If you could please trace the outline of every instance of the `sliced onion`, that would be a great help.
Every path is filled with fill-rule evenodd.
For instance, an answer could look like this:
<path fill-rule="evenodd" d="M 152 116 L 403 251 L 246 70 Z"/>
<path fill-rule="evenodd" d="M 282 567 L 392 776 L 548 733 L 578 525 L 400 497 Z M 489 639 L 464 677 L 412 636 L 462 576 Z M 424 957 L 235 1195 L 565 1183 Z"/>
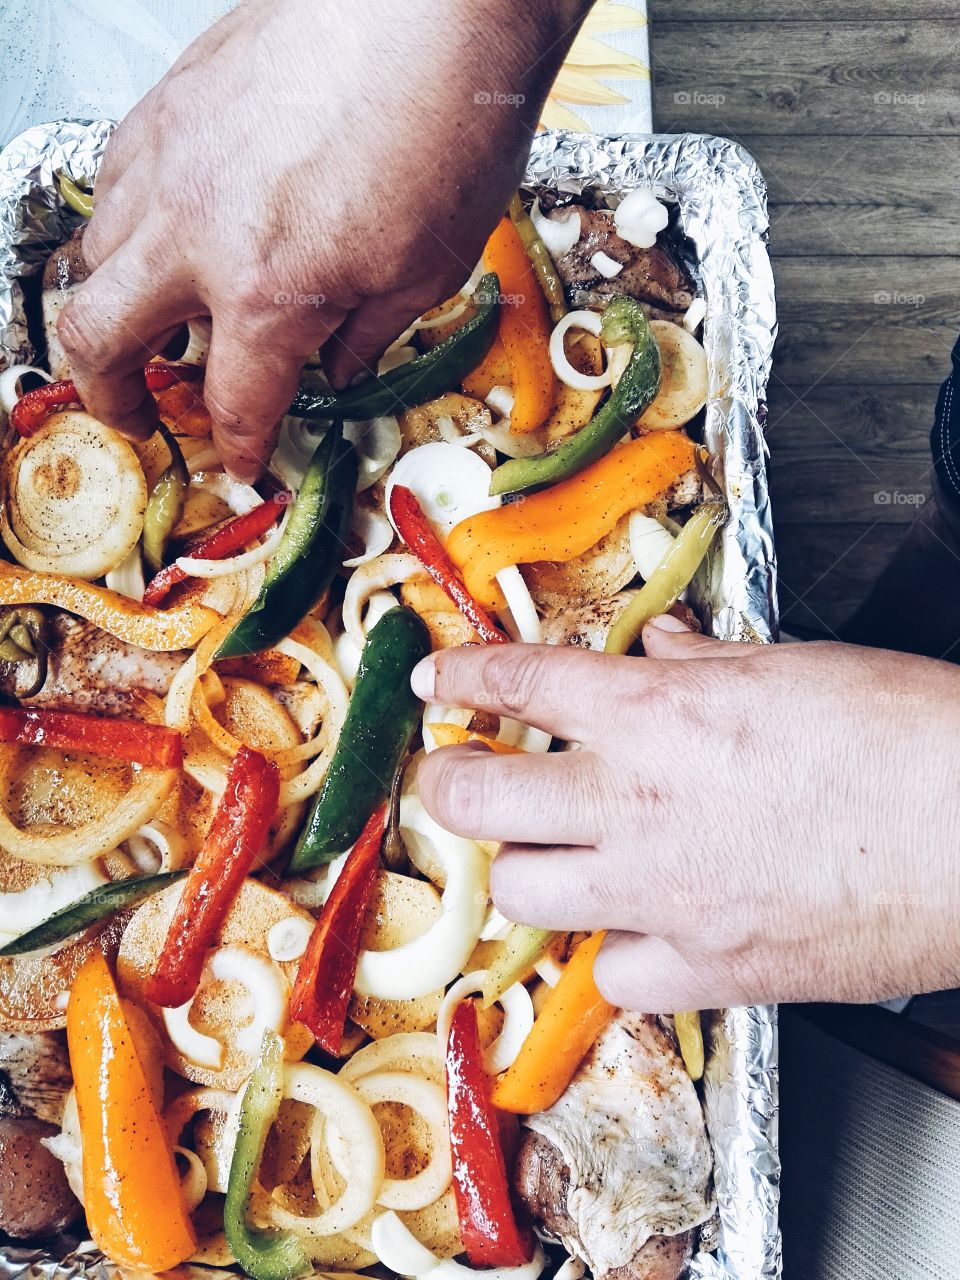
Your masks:
<path fill-rule="evenodd" d="M 145 584 L 140 546 L 137 544 L 120 564 L 105 575 L 106 587 L 124 596 L 139 602 L 143 599 Z"/>
<path fill-rule="evenodd" d="M 276 448 L 270 460 L 269 467 L 293 492 L 300 488 L 306 469 L 320 441 L 325 433 L 326 427 L 315 433 L 304 420 L 287 416 L 282 421 Z"/>
<path fill-rule="evenodd" d="M 84 1194 L 82 1172 L 83 1150 L 79 1122 L 79 1115 L 75 1090 L 71 1088 L 66 1097 L 61 1125 L 61 1132 L 49 1138 L 42 1138 L 41 1142 L 56 1158 L 62 1162 L 69 1186 L 80 1203 L 84 1204 Z"/>
<path fill-rule="evenodd" d="M 452 417 L 448 415 L 440 415 L 436 420 L 437 429 L 445 442 L 467 448 L 471 448 L 483 438 L 482 430 L 478 430 L 468 433 L 463 432 Z"/>
<path fill-rule="evenodd" d="M 9 368 L 0 373 L 0 411 L 8 416 L 22 394 L 20 383 L 23 377 L 33 374 L 39 377 L 46 383 L 53 381 L 51 375 L 46 371 L 33 366 L 23 365 L 17 365 Z"/>
<path fill-rule="evenodd" d="M 390 950 L 361 952 L 354 987 L 361 995 L 390 999 L 415 999 L 444 987 L 461 972 L 478 940 L 483 925 L 487 901 L 488 859 L 477 843 L 446 831 L 428 815 L 420 802 L 412 796 L 405 796 L 400 803 L 400 827 L 416 825 L 417 830 L 429 840 L 445 875 L 440 916 L 427 931 L 412 941 Z"/>
<path fill-rule="evenodd" d="M 295 1214 L 269 1198 L 264 1212 L 270 1223 L 283 1229 L 318 1236 L 332 1235 L 355 1226 L 374 1206 L 384 1180 L 385 1156 L 381 1131 L 372 1111 L 352 1086 L 337 1076 L 317 1066 L 300 1063 L 285 1065 L 283 1094 L 285 1099 L 304 1103 L 315 1108 L 324 1121 L 335 1125 L 349 1155 L 349 1173 L 343 1193 L 333 1205 L 312 1216 Z M 322 1123 L 314 1123 L 312 1146 L 320 1144 L 326 1126 Z"/>
<path fill-rule="evenodd" d="M 290 990 L 289 981 L 281 968 L 271 960 L 247 947 L 235 945 L 217 948 L 209 963 L 211 975 L 218 981 L 239 983 L 247 989 L 253 1014 L 252 1021 L 234 1033 L 234 1043 L 241 1052 L 255 1058 L 260 1051 L 265 1031 L 271 1030 L 282 1033 L 288 1022 Z"/>
<path fill-rule="evenodd" d="M 707 307 L 705 300 L 701 298 L 695 298 L 683 316 L 682 323 L 684 329 L 693 334 L 706 317 Z"/>
<path fill-rule="evenodd" d="M 240 515 L 245 514 L 262 504 L 263 498 L 253 487 L 238 481 L 221 471 L 213 472 L 195 469 L 195 463 L 191 468 L 191 482 L 194 487 L 202 488 L 217 497 L 227 505 L 233 514 Z M 209 467 L 210 462 L 204 462 Z"/>
<path fill-rule="evenodd" d="M 212 318 L 205 316 L 199 316 L 188 321 L 188 345 L 177 361 L 181 363 L 202 366 L 206 364 L 212 337 Z"/>
<path fill-rule="evenodd" d="M 447 310 L 436 316 L 429 319 L 419 318 L 412 327 L 416 330 L 431 330 L 452 322 L 460 318 L 464 313 L 469 305 L 470 299 L 462 294 L 460 300 Z"/>
<path fill-rule="evenodd" d="M 445 442 L 431 442 L 409 450 L 396 464 L 387 483 L 385 494 L 385 507 L 389 515 L 391 495 L 396 484 L 408 488 L 416 497 L 426 518 L 437 531 L 444 535 L 466 517 L 500 506 L 500 498 L 489 496 L 491 468 L 476 454 Z"/>
<path fill-rule="evenodd" d="M 599 251 L 591 257 L 591 264 L 600 275 L 607 279 L 613 279 L 623 271 L 625 264 L 618 261 L 603 251 Z"/>
<path fill-rule="evenodd" d="M 356 568 L 365 563 L 388 551 L 393 541 L 394 532 L 389 520 L 383 514 L 364 508 L 355 510 L 350 530 L 363 540 L 364 549 L 361 554 L 345 559 L 342 563 L 345 568 Z"/>
<path fill-rule="evenodd" d="M 42 922 L 57 911 L 68 906 L 84 895 L 109 882 L 98 860 L 83 861 L 71 867 L 51 868 L 49 876 L 43 876 L 23 890 L 0 893 L 0 932 L 6 940 L 13 940 Z"/>
<path fill-rule="evenodd" d="M 378 362 L 376 375 L 381 376 L 412 361 L 417 358 L 418 353 L 416 349 L 408 344 L 408 333 L 405 333 L 388 348 Z"/>
<path fill-rule="evenodd" d="M 484 925 L 480 935 L 480 941 L 500 940 L 511 927 L 511 923 L 499 911 L 492 903 L 488 909 Z"/>
<path fill-rule="evenodd" d="M 363 492 L 379 480 L 398 456 L 402 445 L 402 437 L 396 416 L 383 416 L 366 421 L 346 421 L 343 425 L 343 437 L 354 445 L 358 452 L 360 465 L 357 492 Z"/>
<path fill-rule="evenodd" d="M 287 638 L 276 646 L 279 651 L 297 659 L 317 683 L 327 699 L 327 710 L 317 744 L 322 744 L 322 749 L 301 774 L 282 783 L 279 804 L 284 807 L 301 802 L 319 790 L 327 773 L 346 715 L 349 698 L 346 686 L 332 662 L 323 657 L 316 648 Z"/>
<path fill-rule="evenodd" d="M 142 874 L 154 874 L 179 870 L 186 864 L 187 843 L 181 833 L 163 821 L 156 820 L 140 827 L 127 840 L 127 849 L 138 871 Z"/>
<path fill-rule="evenodd" d="M 609 366 L 600 375 L 586 375 L 575 368 L 566 355 L 564 344 L 566 333 L 572 328 L 583 329 L 597 337 L 601 334 L 602 320 L 598 313 L 586 310 L 571 311 L 557 323 L 552 332 L 549 343 L 551 361 L 557 377 L 568 386 L 576 390 L 589 391 L 599 390 L 610 385 L 611 376 Z"/>
<path fill-rule="evenodd" d="M 511 388 L 499 384 L 492 387 L 486 397 L 486 405 L 503 418 L 509 419 L 515 403 L 515 394 Z"/>
<path fill-rule="evenodd" d="M 639 248 L 651 248 L 656 242 L 657 234 L 666 228 L 669 220 L 668 210 L 654 195 L 650 188 L 639 188 L 627 194 L 614 213 L 614 224 L 620 237 Z"/>
<path fill-rule="evenodd" d="M 483 1052 L 484 1070 L 493 1075 L 506 1071 L 516 1058 L 534 1023 L 534 1013 L 532 1001 L 525 986 L 517 981 L 497 1000 L 504 1012 L 504 1021 L 500 1034 Z M 445 1052 L 455 1007 L 471 994 L 484 992 L 488 973 L 485 969 L 468 973 L 452 985 L 445 995 L 437 1015 L 436 1031 L 440 1047 Z"/>
<path fill-rule="evenodd" d="M 312 931 L 311 923 L 302 917 L 297 916 L 280 921 L 271 928 L 267 936 L 267 948 L 270 956 L 275 962 L 288 963 L 301 958 L 306 950 Z M 289 883 L 286 887 L 289 893 Z"/>
<path fill-rule="evenodd" d="M 567 1257 L 555 1274 L 554 1280 L 581 1280 L 585 1273 L 586 1269 L 585 1263 L 581 1259 L 572 1257 Z"/>
<path fill-rule="evenodd" d="M 630 549 L 638 573 L 644 581 L 649 580 L 660 566 L 666 556 L 674 545 L 675 538 L 659 521 L 636 510 L 630 515 L 628 525 Z"/>
<path fill-rule="evenodd" d="M 65 411 L 52 416 L 36 434 L 19 442 L 5 457 L 3 468 L 3 504 L 0 513 L 0 534 L 14 558 L 28 569 L 69 575 L 92 580 L 119 566 L 133 550 L 141 535 L 147 499 L 147 485 L 138 457 L 128 441 L 83 411 Z"/>
<path fill-rule="evenodd" d="M 449 707 L 438 704 L 428 704 L 424 711 L 422 719 L 422 732 L 425 751 L 429 752 L 436 749 L 437 745 L 431 728 L 432 724 L 454 724 L 466 729 L 469 725 L 474 713 L 470 709 Z"/>
<path fill-rule="evenodd" d="M 436 1280 L 477 1280 L 478 1275 L 485 1280 L 537 1280 L 546 1265 L 546 1257 L 539 1244 L 530 1263 L 515 1267 L 494 1267 L 477 1270 L 451 1259 L 440 1259 L 418 1241 L 409 1229 L 393 1211 L 388 1211 L 374 1219 L 371 1230 L 373 1249 L 382 1265 L 402 1276 L 415 1280 L 428 1274 Z"/>
<path fill-rule="evenodd" d="M 549 218 L 541 211 L 539 199 L 535 200 L 530 212 L 531 219 L 539 235 L 550 254 L 555 258 L 565 255 L 579 240 L 582 233 L 582 223 L 579 209 L 573 207 L 563 218 Z"/>
<path fill-rule="evenodd" d="M 521 641 L 533 644 L 543 643 L 542 625 L 535 604 L 528 588 L 517 566 L 513 565 L 497 572 L 496 581 L 503 592 L 514 628 Z"/>
<path fill-rule="evenodd" d="M 496 424 L 479 428 L 482 437 L 500 453 L 510 457 L 530 457 L 542 452 L 542 444 L 533 433 L 513 434 L 510 429 L 509 419 L 504 419 Z"/>
<path fill-rule="evenodd" d="M 373 1073 L 383 1071 L 404 1071 L 441 1083 L 444 1079 L 444 1055 L 440 1053 L 435 1034 L 428 1032 L 401 1032 L 371 1042 L 360 1049 L 344 1064 L 339 1073 L 340 1078 L 353 1082 Z"/>
<path fill-rule="evenodd" d="M 342 618 L 344 629 L 354 642 L 362 647 L 366 639 L 366 628 L 364 624 L 364 611 L 374 594 L 419 575 L 423 575 L 425 571 L 417 558 L 410 553 L 389 553 L 375 558 L 363 564 L 351 575 L 346 588 L 342 609 Z"/>
<path fill-rule="evenodd" d="M 181 1157 L 186 1163 L 187 1169 L 181 1180 L 181 1192 L 188 1213 L 192 1213 L 199 1205 L 207 1193 L 208 1184 L 205 1166 L 196 1153 L 182 1146 L 174 1146 L 172 1149 L 175 1156 Z"/>
<path fill-rule="evenodd" d="M 176 1049 L 184 1058 L 195 1066 L 215 1071 L 222 1070 L 225 1054 L 224 1047 L 218 1040 L 199 1031 L 190 1021 L 193 999 L 180 1006 L 161 1009 L 161 1015 L 168 1038 Z"/>
<path fill-rule="evenodd" d="M 367 1104 L 372 1107 L 380 1103 L 395 1102 L 408 1107 L 424 1118 L 430 1128 L 431 1150 L 427 1166 L 414 1176 L 401 1179 L 385 1177 L 376 1202 L 393 1210 L 413 1211 L 430 1205 L 445 1192 L 452 1179 L 452 1174 L 445 1091 L 435 1083 L 421 1076 L 402 1071 L 380 1071 L 363 1075 L 354 1081 L 354 1087 Z M 336 1164 L 336 1143 L 330 1143 L 330 1150 Z M 338 1169 L 345 1177 L 348 1171 Z"/>
<path fill-rule="evenodd" d="M 230 574 L 244 572 L 269 560 L 275 553 L 283 537 L 290 515 L 291 508 L 287 508 L 280 522 L 259 545 L 235 556 L 219 560 L 200 557 L 182 556 L 177 559 L 176 563 L 183 572 L 193 577 L 208 579 L 220 578 Z"/>
<path fill-rule="evenodd" d="M 534 968 L 539 977 L 551 988 L 555 987 L 564 969 L 564 967 L 551 952 L 547 952 L 534 964 Z"/>

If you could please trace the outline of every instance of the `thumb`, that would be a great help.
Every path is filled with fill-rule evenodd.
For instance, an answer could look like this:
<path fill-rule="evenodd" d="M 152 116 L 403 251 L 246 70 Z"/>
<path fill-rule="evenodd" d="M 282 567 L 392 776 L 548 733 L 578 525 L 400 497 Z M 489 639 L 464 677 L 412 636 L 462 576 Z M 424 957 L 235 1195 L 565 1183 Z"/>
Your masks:
<path fill-rule="evenodd" d="M 686 627 L 682 621 L 670 614 L 664 614 L 652 620 L 644 626 L 642 634 L 643 647 L 646 656 L 661 660 L 727 658 L 744 658 L 757 648 L 750 644 L 718 640 L 695 632 Z"/>

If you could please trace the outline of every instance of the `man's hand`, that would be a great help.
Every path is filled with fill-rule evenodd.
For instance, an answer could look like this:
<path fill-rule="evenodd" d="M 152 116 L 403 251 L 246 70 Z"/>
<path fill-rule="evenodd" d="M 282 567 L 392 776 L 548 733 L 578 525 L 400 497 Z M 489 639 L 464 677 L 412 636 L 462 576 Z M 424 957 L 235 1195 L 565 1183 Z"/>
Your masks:
<path fill-rule="evenodd" d="M 429 754 L 417 772 L 420 795 L 435 819 L 464 836 L 508 841 L 493 865 L 492 892 L 496 905 L 510 919 L 558 930 L 611 929 L 595 970 L 600 988 L 613 1003 L 655 1012 L 777 1000 L 866 1000 L 960 983 L 960 875 L 955 864 L 960 832 L 956 777 L 960 743 L 960 671 L 944 663 L 839 644 L 799 644 L 772 648 L 726 644 L 694 635 L 669 616 L 644 629 L 645 658 L 619 658 L 570 649 L 514 645 L 447 650 L 425 661 L 414 673 L 414 688 L 432 701 L 516 717 L 580 745 L 578 750 L 526 757 L 496 755 L 481 748 L 449 748 Z"/>
<path fill-rule="evenodd" d="M 327 371 L 338 386 L 372 363 L 411 320 L 464 284 L 520 176 L 544 95 L 575 33 L 588 0 L 466 0 L 439 4 L 434 0 L 369 0 L 346 7 L 337 0 L 248 0 L 186 50 L 172 70 L 128 116 L 110 143 L 96 187 L 96 208 L 83 248 L 94 273 L 62 315 L 59 331 L 83 400 L 96 417 L 136 437 L 152 430 L 157 418 L 141 369 L 189 317 L 212 315 L 213 327 L 205 391 L 223 457 L 234 474 L 252 480 L 272 449 L 274 434 L 308 354 L 327 342 Z"/>

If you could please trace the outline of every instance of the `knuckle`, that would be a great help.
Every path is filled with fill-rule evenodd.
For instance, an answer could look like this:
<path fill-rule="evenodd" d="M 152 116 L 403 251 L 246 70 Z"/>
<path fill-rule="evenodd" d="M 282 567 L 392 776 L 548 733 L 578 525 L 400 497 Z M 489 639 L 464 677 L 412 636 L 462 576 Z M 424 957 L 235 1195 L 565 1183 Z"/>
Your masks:
<path fill-rule="evenodd" d="M 539 652 L 527 651 L 527 646 L 512 646 L 499 653 L 491 649 L 485 659 L 480 674 L 485 703 L 495 705 L 511 716 L 520 716 L 526 707 L 535 701 L 543 686 L 545 662 Z"/>
<path fill-rule="evenodd" d="M 112 338 L 112 329 L 98 317 L 96 302 L 90 302 L 81 308 L 75 298 L 63 310 L 57 321 L 57 329 L 60 340 L 72 361 L 94 374 L 106 374 L 112 369 L 115 359 L 115 348 Z"/>
<path fill-rule="evenodd" d="M 421 767 L 422 780 L 421 787 L 425 804 L 437 821 L 455 831 L 466 835 L 476 830 L 487 810 L 489 786 L 484 772 L 468 767 L 463 753 L 444 750 L 430 755 Z"/>

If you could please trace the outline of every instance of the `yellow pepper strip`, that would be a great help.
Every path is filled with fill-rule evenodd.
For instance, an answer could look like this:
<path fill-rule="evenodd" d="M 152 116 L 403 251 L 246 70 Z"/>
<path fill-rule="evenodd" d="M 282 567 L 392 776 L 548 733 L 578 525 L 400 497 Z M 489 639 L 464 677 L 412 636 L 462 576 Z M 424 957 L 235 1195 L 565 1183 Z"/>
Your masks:
<path fill-rule="evenodd" d="M 473 732 L 459 725 L 445 722 L 429 724 L 429 729 L 438 747 L 463 744 L 470 742 L 480 742 L 492 751 L 501 754 L 524 754 L 524 749 L 501 742 L 491 736 L 477 732 Z"/>
<path fill-rule="evenodd" d="M 504 604 L 495 580 L 497 572 L 509 565 L 539 561 L 566 562 L 585 552 L 610 531 L 625 514 L 660 499 L 683 473 L 693 467 L 697 448 L 681 431 L 662 431 L 647 434 L 618 447 L 572 477 L 519 501 L 470 516 L 454 527 L 447 540 L 447 550 L 461 570 L 468 590 L 485 607 L 496 610 Z"/>
<path fill-rule="evenodd" d="M 196 1239 L 181 1192 L 175 1160 L 107 960 L 97 950 L 85 961 L 72 986 L 67 1012 L 67 1029 L 70 1063 L 75 1085 L 83 1151 L 83 1183 L 86 1217 L 92 1237 L 100 1249 L 119 1265 L 153 1273 L 167 1271 L 189 1258 L 196 1251 Z"/>
<path fill-rule="evenodd" d="M 704 1069 L 704 1045 L 700 1013 L 696 1011 L 680 1011 L 675 1014 L 674 1023 L 682 1058 L 691 1079 L 697 1081 L 702 1077 Z"/>
<path fill-rule="evenodd" d="M 556 1101 L 571 1082 L 582 1060 L 616 1010 L 600 995 L 593 978 L 593 965 L 605 935 L 601 930 L 587 939 L 577 947 L 543 1007 L 513 1064 L 495 1083 L 492 1098 L 496 1108 L 514 1113 L 529 1114 L 544 1110 Z"/>
<path fill-rule="evenodd" d="M 194 601 L 188 600 L 168 609 L 161 610 L 145 606 L 116 592 L 75 577 L 31 571 L 15 565 L 3 564 L 0 568 L 0 605 L 23 605 L 42 604 L 60 607 L 81 617 L 125 643 L 155 651 L 173 651 L 194 647 L 221 619 L 216 612 Z"/>
<path fill-rule="evenodd" d="M 484 249 L 484 262 L 488 270 L 497 273 L 502 294 L 499 334 L 509 362 L 514 402 L 510 417 L 511 432 L 528 433 L 541 425 L 549 415 L 556 386 L 556 379 L 549 353 L 551 326 L 545 298 L 519 234 L 509 216 L 500 221 Z"/>

